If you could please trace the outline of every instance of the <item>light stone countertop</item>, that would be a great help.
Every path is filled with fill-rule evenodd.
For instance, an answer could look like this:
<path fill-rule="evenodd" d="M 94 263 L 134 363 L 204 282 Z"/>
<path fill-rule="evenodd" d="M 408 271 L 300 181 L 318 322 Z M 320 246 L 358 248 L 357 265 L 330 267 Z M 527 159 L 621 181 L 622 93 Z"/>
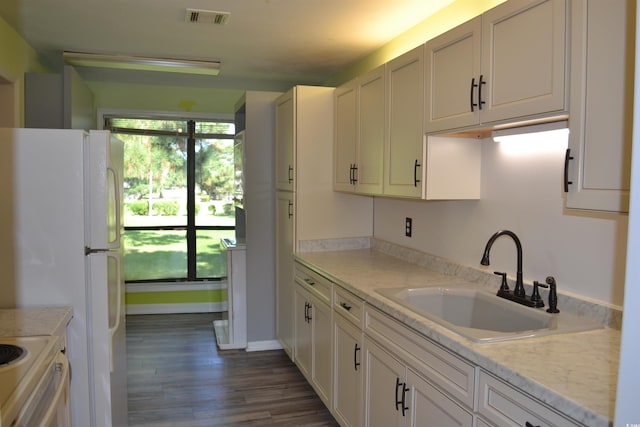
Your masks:
<path fill-rule="evenodd" d="M 358 296 L 367 302 L 446 348 L 579 422 L 591 427 L 603 427 L 611 425 L 614 416 L 618 363 L 620 347 L 620 331 L 609 327 L 592 331 L 493 343 L 475 343 L 399 305 L 375 292 L 377 288 L 402 287 L 422 287 L 454 284 L 462 279 L 447 265 L 444 272 L 401 259 L 372 249 L 351 250 L 310 252 L 296 253 L 296 259 L 329 278 L 335 283 Z"/>
<path fill-rule="evenodd" d="M 56 335 L 64 331 L 72 316 L 72 309 L 69 307 L 29 307 L 27 308 L 5 309 L 0 309 L 0 337 L 7 337 L 41 336 Z"/>

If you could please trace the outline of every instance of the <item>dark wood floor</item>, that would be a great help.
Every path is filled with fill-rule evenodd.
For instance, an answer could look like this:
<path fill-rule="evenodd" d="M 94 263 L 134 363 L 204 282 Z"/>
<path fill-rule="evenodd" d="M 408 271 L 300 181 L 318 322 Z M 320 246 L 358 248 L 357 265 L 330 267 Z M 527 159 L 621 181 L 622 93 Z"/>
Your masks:
<path fill-rule="evenodd" d="M 331 415 L 312 389 L 283 351 L 248 352 L 236 350 L 217 351 L 212 326 L 216 314 L 181 314 L 177 315 L 139 315 L 127 317 L 128 392 L 129 426 L 165 426 L 196 427 L 223 426 L 338 426 Z"/>

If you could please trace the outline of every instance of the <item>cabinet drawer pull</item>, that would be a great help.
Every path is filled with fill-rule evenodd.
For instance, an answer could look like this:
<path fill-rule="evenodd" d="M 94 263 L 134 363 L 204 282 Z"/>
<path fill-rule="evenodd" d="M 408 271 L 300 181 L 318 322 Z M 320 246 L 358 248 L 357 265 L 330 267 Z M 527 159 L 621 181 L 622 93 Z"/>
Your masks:
<path fill-rule="evenodd" d="M 527 421 L 525 424 L 525 427 L 541 427 L 538 425 L 539 426 L 534 426 L 534 425 Z"/>
<path fill-rule="evenodd" d="M 358 366 L 359 368 L 360 364 L 358 361 L 358 353 L 360 350 L 360 346 L 359 348 L 358 343 L 355 343 L 354 350 L 354 370 L 357 371 L 358 371 Z"/>
<path fill-rule="evenodd" d="M 571 154 L 571 149 L 567 148 L 565 153 L 564 168 L 564 193 L 568 193 L 569 189 L 569 185 L 574 183 L 571 181 L 569 181 L 569 161 L 574 159 L 574 158 Z"/>
<path fill-rule="evenodd" d="M 291 184 L 293 181 L 293 168 L 290 164 L 288 167 L 288 182 Z"/>
<path fill-rule="evenodd" d="M 340 306 L 344 309 L 348 311 L 350 311 L 352 308 L 353 307 L 348 304 L 344 302 L 340 302 Z"/>
<path fill-rule="evenodd" d="M 480 75 L 480 78 L 478 88 L 478 99 L 479 103 L 478 104 L 479 110 L 482 110 L 482 107 L 485 103 L 486 102 L 482 100 L 482 88 L 486 83 L 487 82 L 483 80 L 483 75 Z"/>
<path fill-rule="evenodd" d="M 475 90 L 474 89 L 479 86 L 475 83 L 475 77 L 473 77 L 471 81 L 470 92 L 470 111 L 474 113 L 474 109 L 477 105 L 478 104 L 474 103 L 474 94 Z"/>
<path fill-rule="evenodd" d="M 315 285 L 315 281 L 312 280 L 308 278 L 306 278 L 305 277 L 304 282 L 311 286 L 314 286 Z"/>
<path fill-rule="evenodd" d="M 414 163 L 414 187 L 417 187 L 420 182 L 420 179 L 418 179 L 418 168 L 421 166 L 417 159 L 416 159 Z"/>

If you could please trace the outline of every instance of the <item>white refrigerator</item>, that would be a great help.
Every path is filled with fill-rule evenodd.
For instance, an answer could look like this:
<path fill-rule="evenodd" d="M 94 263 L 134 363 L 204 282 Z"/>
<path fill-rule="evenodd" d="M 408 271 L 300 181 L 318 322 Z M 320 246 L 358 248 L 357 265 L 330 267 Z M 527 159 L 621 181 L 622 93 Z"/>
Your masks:
<path fill-rule="evenodd" d="M 123 178 L 123 143 L 104 131 L 29 129 L 0 129 L 0 214 L 1 250 L 0 272 L 6 273 L 0 299 L 1 307 L 50 306 L 64 305 L 73 307 L 73 316 L 68 329 L 67 355 L 71 366 L 71 403 L 72 423 L 73 427 L 106 427 L 127 425 L 126 352 L 124 293 L 120 251 Z"/>

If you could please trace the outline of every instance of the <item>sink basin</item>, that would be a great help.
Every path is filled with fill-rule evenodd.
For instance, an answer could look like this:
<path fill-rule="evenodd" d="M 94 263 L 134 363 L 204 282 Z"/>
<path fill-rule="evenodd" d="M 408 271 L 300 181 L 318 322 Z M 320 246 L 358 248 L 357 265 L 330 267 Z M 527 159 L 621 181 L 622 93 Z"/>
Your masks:
<path fill-rule="evenodd" d="M 421 288 L 393 288 L 377 289 L 378 293 L 396 302 L 418 314 L 440 324 L 449 329 L 476 342 L 494 342 L 597 329 L 603 326 L 595 322 L 565 313 L 551 314 L 542 309 L 527 307 L 499 297 L 492 293 L 465 285 L 457 286 Z"/>

